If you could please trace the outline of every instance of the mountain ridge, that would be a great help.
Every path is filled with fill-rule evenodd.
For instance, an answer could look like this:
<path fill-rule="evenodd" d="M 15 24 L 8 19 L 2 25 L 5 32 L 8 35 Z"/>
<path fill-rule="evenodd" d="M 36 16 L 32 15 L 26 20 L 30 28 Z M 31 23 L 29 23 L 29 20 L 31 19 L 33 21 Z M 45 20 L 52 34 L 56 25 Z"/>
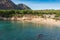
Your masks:
<path fill-rule="evenodd" d="M 14 10 L 12 9 L 19 10 L 24 10 L 26 9 L 23 9 L 23 6 L 19 5 L 21 6 L 16 5 L 15 3 L 10 0 L 0 0 L 0 10 Z M 29 7 L 23 4 L 27 9 L 26 10 L 28 9 L 31 9 Z M 28 7 L 28 8 L 27 8 L 27 7 Z"/>

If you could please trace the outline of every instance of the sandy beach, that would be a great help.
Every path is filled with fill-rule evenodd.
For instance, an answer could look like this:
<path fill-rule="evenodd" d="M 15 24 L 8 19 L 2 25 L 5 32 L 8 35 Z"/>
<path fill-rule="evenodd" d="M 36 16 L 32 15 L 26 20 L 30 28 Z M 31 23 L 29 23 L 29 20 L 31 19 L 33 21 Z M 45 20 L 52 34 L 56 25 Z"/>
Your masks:
<path fill-rule="evenodd" d="M 24 17 L 18 18 L 18 17 L 6 18 L 1 18 L 0 16 L 0 19 L 7 20 L 9 20 L 14 21 L 12 20 L 18 21 L 22 21 L 29 22 L 42 24 L 51 25 L 56 25 L 60 26 L 60 20 L 50 19 L 52 18 L 47 18 L 35 17 Z"/>
<path fill-rule="evenodd" d="M 49 25 L 55 25 L 60 26 L 60 20 L 56 20 L 48 18 L 47 19 L 41 18 L 34 18 L 34 20 L 33 18 L 31 22 L 36 23 L 44 24 Z"/>
<path fill-rule="evenodd" d="M 47 19 L 39 17 L 37 18 L 28 19 L 30 18 L 25 18 L 23 19 L 22 17 L 22 21 L 30 22 L 35 23 L 44 24 L 49 25 L 53 25 L 60 26 L 60 20 L 50 19 L 52 18 L 45 18 Z"/>

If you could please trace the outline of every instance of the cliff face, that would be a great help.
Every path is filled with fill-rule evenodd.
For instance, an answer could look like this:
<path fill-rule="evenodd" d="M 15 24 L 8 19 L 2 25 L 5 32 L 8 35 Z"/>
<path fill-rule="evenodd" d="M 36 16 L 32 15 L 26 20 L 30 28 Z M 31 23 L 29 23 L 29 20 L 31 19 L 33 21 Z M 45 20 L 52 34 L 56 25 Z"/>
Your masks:
<path fill-rule="evenodd" d="M 10 0 L 0 0 L 0 10 L 8 10 L 12 9 L 23 10 L 22 7 L 23 6 L 19 7 L 14 3 Z"/>

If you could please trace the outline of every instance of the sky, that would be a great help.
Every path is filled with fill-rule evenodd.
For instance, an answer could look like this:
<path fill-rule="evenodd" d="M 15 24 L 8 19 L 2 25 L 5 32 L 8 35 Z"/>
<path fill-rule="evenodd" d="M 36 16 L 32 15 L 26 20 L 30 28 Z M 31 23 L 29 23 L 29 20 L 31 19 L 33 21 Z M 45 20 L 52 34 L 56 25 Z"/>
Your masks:
<path fill-rule="evenodd" d="M 16 4 L 21 4 L 22 3 L 26 5 L 32 9 L 35 10 L 41 10 L 52 9 L 59 10 L 60 8 L 60 0 L 11 0 Z"/>

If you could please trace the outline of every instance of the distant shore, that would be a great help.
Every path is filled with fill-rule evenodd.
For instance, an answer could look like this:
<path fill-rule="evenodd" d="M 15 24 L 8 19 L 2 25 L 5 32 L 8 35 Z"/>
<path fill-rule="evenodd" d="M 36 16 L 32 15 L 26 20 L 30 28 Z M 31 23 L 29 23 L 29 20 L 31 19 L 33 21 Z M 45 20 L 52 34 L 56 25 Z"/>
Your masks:
<path fill-rule="evenodd" d="M 47 19 L 43 18 L 39 17 L 40 18 L 32 18 L 31 20 L 25 19 L 27 20 L 22 19 L 23 21 L 35 23 L 47 25 L 53 25 L 60 26 L 60 20 L 50 19 L 52 18 L 45 18 Z"/>
<path fill-rule="evenodd" d="M 13 21 L 22 21 L 34 23 L 44 24 L 45 26 L 45 24 L 48 25 L 56 25 L 60 26 L 60 10 L 0 10 L 0 20 L 4 20 Z"/>
<path fill-rule="evenodd" d="M 14 17 L 8 18 L 0 17 L 0 20 L 4 20 L 17 21 L 22 21 L 29 22 L 42 24 L 51 25 L 58 25 L 59 27 L 60 23 L 60 20 L 57 20 L 49 18 L 42 18 L 38 16 L 39 17 L 32 17 L 34 16 L 28 17 L 22 16 L 24 17 Z"/>

